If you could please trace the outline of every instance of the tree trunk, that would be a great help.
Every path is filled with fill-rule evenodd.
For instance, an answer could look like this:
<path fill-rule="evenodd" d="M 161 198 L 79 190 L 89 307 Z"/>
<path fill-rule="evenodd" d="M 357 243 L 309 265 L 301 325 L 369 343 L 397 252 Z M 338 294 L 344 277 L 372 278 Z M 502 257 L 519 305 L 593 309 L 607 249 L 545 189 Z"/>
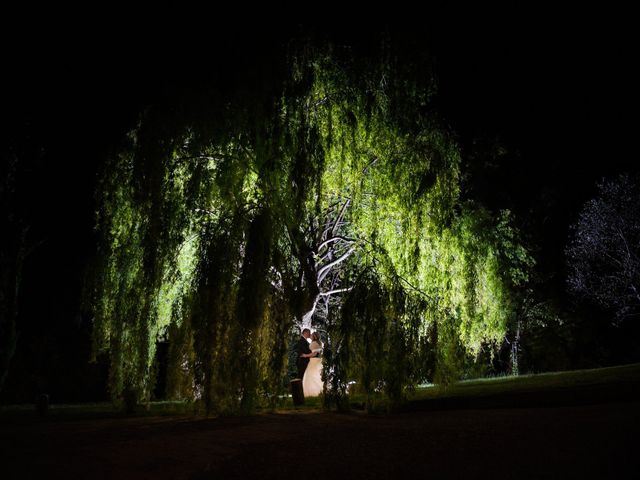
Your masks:
<path fill-rule="evenodd" d="M 17 342 L 16 321 L 18 313 L 18 297 L 20 282 L 21 272 L 24 256 L 24 252 L 22 239 L 20 239 L 17 249 L 10 253 L 2 252 L 0 287 L 0 391 L 2 391 L 9 370 L 9 366 L 16 349 Z"/>
<path fill-rule="evenodd" d="M 520 331 L 521 321 L 518 319 L 517 323 L 516 332 L 513 339 L 511 343 L 511 373 L 514 377 L 519 375 L 519 353 Z"/>

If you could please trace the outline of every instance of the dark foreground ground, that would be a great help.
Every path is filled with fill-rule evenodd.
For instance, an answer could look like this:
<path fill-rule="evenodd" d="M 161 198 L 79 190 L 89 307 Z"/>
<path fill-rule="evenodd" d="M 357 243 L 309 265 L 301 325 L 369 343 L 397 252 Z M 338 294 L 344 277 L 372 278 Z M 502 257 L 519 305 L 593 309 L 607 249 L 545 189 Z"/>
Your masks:
<path fill-rule="evenodd" d="M 204 419 L 166 416 L 130 418 L 48 419 L 37 421 L 30 417 L 0 422 L 0 479 L 61 478 L 168 479 L 172 478 L 217 479 L 280 478 L 285 479 L 502 478 L 637 478 L 633 473 L 638 467 L 638 441 L 640 433 L 640 403 L 632 398 L 607 400 L 597 403 L 585 402 L 584 395 L 573 405 L 548 403 L 544 407 L 497 404 L 495 408 L 485 402 L 482 409 L 460 406 L 422 405 L 409 412 L 383 416 L 347 415 L 303 411 L 260 415 L 248 418 L 226 418 Z"/>

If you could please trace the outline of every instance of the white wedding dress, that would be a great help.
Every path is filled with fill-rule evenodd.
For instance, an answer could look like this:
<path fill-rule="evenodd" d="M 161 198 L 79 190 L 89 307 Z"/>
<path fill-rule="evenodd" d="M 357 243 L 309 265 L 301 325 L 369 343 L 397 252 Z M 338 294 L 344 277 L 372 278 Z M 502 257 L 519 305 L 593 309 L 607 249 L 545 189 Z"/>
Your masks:
<path fill-rule="evenodd" d="M 322 357 L 317 356 L 315 357 L 311 357 L 303 377 L 303 391 L 305 397 L 312 397 L 320 395 L 323 391 L 322 374 Z M 321 353 L 323 347 L 315 341 L 310 344 L 311 351 Z"/>

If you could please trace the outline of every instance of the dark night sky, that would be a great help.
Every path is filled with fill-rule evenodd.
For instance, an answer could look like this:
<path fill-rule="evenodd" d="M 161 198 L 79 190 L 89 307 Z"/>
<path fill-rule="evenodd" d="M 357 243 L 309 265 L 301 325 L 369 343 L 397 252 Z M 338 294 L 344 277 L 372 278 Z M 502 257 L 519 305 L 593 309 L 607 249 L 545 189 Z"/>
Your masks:
<path fill-rule="evenodd" d="M 532 224 L 544 230 L 538 237 L 548 270 L 560 270 L 568 223 L 574 220 L 580 205 L 594 193 L 594 181 L 622 171 L 637 170 L 634 136 L 637 130 L 636 80 L 632 73 L 637 59 L 630 12 L 547 8 L 538 7 L 467 12 L 441 7 L 425 13 L 407 11 L 404 20 L 387 12 L 366 19 L 356 15 L 331 15 L 332 19 L 305 16 L 305 23 L 265 17 L 246 22 L 219 14 L 202 18 L 196 23 L 169 10 L 125 18 L 124 12 L 87 12 L 82 22 L 70 19 L 73 12 L 58 12 L 55 22 L 44 11 L 35 19 L 26 12 L 5 19 L 11 26 L 2 33 L 3 81 L 2 97 L 3 145 L 27 145 L 43 152 L 24 190 L 33 216 L 32 239 L 45 241 L 25 265 L 21 327 L 23 331 L 74 324 L 83 268 L 92 252 L 93 198 L 97 166 L 135 122 L 138 111 L 196 78 L 201 82 L 228 60 L 250 62 L 263 45 L 278 44 L 290 34 L 312 28 L 344 41 L 363 41 L 368 35 L 385 30 L 410 38 L 434 54 L 439 86 L 436 108 L 457 134 L 464 153 L 471 152 L 474 139 L 498 139 L 510 153 L 481 176 L 476 188 L 498 206 L 514 206 L 521 217 L 533 216 Z"/>

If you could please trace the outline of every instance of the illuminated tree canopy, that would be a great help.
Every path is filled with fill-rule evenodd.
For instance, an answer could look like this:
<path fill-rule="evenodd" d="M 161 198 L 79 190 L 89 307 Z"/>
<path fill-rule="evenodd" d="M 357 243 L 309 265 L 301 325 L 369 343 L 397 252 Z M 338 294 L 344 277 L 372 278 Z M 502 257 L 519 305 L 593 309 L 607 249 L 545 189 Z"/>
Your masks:
<path fill-rule="evenodd" d="M 273 403 L 287 385 L 288 346 L 294 327 L 312 324 L 326 335 L 327 403 L 343 404 L 350 381 L 367 394 L 382 390 L 392 401 L 401 401 L 407 388 L 427 379 L 446 382 L 454 376 L 461 357 L 476 358 L 500 345 L 514 308 L 510 291 L 526 281 L 531 259 L 519 242 L 508 211 L 494 215 L 460 195 L 460 152 L 454 140 L 438 120 L 431 105 L 434 92 L 427 61 L 409 60 L 386 43 L 374 53 L 358 54 L 350 49 L 304 43 L 291 47 L 286 59 L 260 77 L 219 83 L 206 93 L 165 108 L 148 109 L 129 138 L 129 146 L 107 164 L 99 187 L 97 225 L 100 241 L 95 293 L 94 352 L 109 351 L 111 395 L 118 402 L 129 392 L 141 400 L 149 399 L 155 379 L 154 364 L 156 344 L 161 339 L 169 342 L 169 395 L 199 401 L 207 411 L 250 412 L 259 403 Z"/>

